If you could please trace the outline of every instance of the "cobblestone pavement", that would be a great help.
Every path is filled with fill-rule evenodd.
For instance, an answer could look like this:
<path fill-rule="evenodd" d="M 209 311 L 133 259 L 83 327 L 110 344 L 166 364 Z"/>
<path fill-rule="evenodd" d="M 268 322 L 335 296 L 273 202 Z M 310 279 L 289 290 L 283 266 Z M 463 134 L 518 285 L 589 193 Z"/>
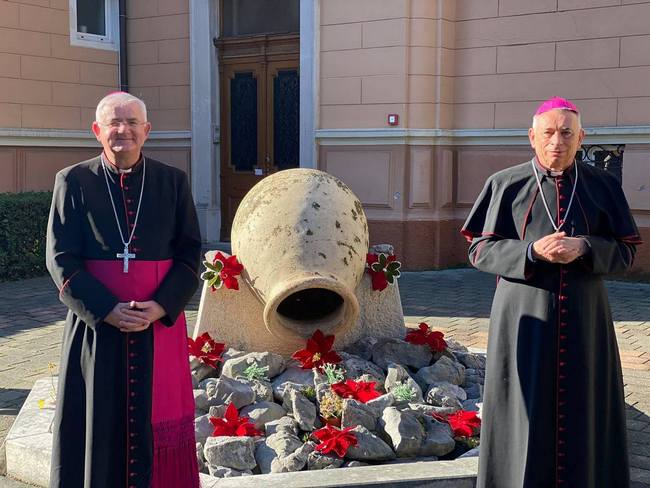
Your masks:
<path fill-rule="evenodd" d="M 18 282 L 0 283 L 0 446 L 35 380 L 49 375 L 48 362 L 58 364 L 65 307 L 58 301 L 56 290 L 49 278 L 37 278 Z M 609 281 L 607 285 L 610 295 L 616 331 L 624 372 L 630 450 L 631 474 L 634 488 L 650 488 L 650 284 Z M 482 349 L 486 348 L 489 311 L 495 284 L 495 278 L 470 269 L 404 273 L 399 282 L 402 301 L 407 322 L 414 324 L 424 320 L 446 335 L 468 346 Z M 187 308 L 189 331 L 196 319 L 199 296 L 198 292 Z M 0 477 L 0 487 L 20 488 L 26 486 Z M 4 449 L 0 447 L 0 471 L 4 472 Z"/>

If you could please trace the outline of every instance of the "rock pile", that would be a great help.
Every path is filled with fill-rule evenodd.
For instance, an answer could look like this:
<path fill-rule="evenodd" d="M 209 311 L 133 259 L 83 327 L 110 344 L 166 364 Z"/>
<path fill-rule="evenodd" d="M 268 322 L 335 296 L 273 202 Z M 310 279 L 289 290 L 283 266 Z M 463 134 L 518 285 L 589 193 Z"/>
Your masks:
<path fill-rule="evenodd" d="M 339 354 L 343 361 L 327 372 L 317 369 L 301 369 L 300 364 L 269 352 L 246 352 L 229 349 L 222 356 L 223 362 L 214 369 L 192 358 L 192 371 L 196 409 L 195 430 L 199 465 L 202 472 L 219 477 L 338 468 L 390 462 L 407 462 L 457 457 L 477 444 L 477 438 L 454 438 L 454 433 L 444 417 L 460 410 L 480 411 L 486 357 L 468 351 L 464 346 L 448 339 L 445 352 L 434 353 L 425 345 L 418 345 L 399 339 L 379 339 L 367 338 Z M 350 428 L 357 440 L 356 445 L 350 446 L 342 459 L 334 453 L 323 453 L 316 449 L 319 441 L 312 433 L 325 424 L 334 424 L 342 429 Z M 240 417 L 246 417 L 265 435 L 255 437 L 213 436 L 214 427 L 210 419 L 224 417 L 228 404 L 234 404 Z M 332 391 L 331 383 L 350 379 L 362 382 L 373 382 L 380 395 L 365 402 L 352 398 L 341 398 Z"/>

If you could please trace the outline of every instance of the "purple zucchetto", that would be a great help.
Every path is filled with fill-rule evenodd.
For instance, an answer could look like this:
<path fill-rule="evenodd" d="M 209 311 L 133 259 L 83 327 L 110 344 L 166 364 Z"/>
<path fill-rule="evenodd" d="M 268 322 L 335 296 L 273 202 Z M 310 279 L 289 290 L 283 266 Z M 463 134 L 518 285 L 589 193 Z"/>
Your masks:
<path fill-rule="evenodd" d="M 555 109 L 563 109 L 572 111 L 579 115 L 579 110 L 574 104 L 567 100 L 563 98 L 559 97 L 553 97 L 543 102 L 541 105 L 540 105 L 535 113 L 535 117 L 536 116 L 540 115 L 550 110 Z"/>

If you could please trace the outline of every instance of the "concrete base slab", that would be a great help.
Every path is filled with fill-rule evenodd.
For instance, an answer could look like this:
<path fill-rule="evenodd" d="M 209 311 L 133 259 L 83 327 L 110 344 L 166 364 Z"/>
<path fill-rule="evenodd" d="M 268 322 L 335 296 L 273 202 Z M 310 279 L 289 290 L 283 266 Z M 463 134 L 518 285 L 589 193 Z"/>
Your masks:
<path fill-rule="evenodd" d="M 24 403 L 6 438 L 6 461 L 7 475 L 22 481 L 39 486 L 47 486 L 49 481 L 51 455 L 52 451 L 52 433 L 51 428 L 54 417 L 53 388 L 51 378 L 44 378 L 37 381 Z"/>

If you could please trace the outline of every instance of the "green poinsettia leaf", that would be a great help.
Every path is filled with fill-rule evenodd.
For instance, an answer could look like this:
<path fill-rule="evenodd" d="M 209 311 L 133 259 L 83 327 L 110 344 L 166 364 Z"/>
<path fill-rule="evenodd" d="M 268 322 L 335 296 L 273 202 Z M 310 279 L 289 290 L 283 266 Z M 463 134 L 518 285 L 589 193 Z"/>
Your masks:
<path fill-rule="evenodd" d="M 214 289 L 218 289 L 222 286 L 223 282 L 221 279 L 221 278 L 218 274 L 214 276 L 214 278 L 207 284 L 210 286 L 216 288 Z"/>
<path fill-rule="evenodd" d="M 209 281 L 215 276 L 215 272 L 210 270 L 203 272 L 200 276 L 201 279 L 205 281 Z"/>
<path fill-rule="evenodd" d="M 224 264 L 219 261 L 213 264 L 208 261 L 204 261 L 203 263 L 206 268 L 217 273 L 221 271 L 223 265 Z"/>
<path fill-rule="evenodd" d="M 398 261 L 393 261 L 386 266 L 386 271 L 392 273 L 392 274 L 399 273 L 399 270 L 402 264 Z"/>
<path fill-rule="evenodd" d="M 397 270 L 392 274 L 394 278 L 400 278 L 401 276 L 401 272 L 398 270 Z"/>
<path fill-rule="evenodd" d="M 378 262 L 376 262 L 371 265 L 371 267 L 372 271 L 376 272 L 380 272 L 383 271 L 384 267 L 383 265 Z"/>
<path fill-rule="evenodd" d="M 384 253 L 380 253 L 378 256 L 378 262 L 381 263 L 382 268 L 385 268 L 387 263 L 387 257 Z"/>
<path fill-rule="evenodd" d="M 386 279 L 388 283 L 392 285 L 394 282 L 394 278 L 392 274 L 388 273 L 386 273 Z"/>

